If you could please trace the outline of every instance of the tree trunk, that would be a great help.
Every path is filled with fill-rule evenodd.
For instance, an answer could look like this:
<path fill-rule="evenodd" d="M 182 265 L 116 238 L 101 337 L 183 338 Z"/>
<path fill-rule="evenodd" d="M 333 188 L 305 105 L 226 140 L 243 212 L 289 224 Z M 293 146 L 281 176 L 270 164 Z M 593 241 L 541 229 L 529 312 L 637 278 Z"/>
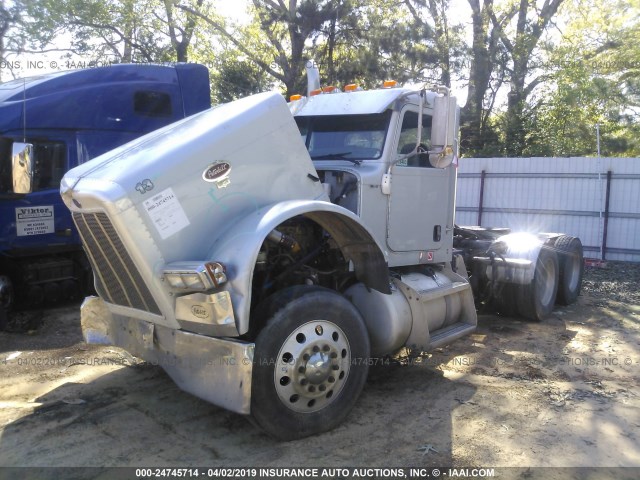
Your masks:
<path fill-rule="evenodd" d="M 483 129 L 484 100 L 488 89 L 492 71 L 491 58 L 493 52 L 490 52 L 489 25 L 490 21 L 489 10 L 492 6 L 492 0 L 484 0 L 483 5 L 480 5 L 480 0 L 467 0 L 472 9 L 473 38 L 472 43 L 472 55 L 470 65 L 469 80 L 467 102 L 461 113 L 461 148 L 466 151 L 475 152 L 482 150 L 485 145 L 485 141 Z"/>
<path fill-rule="evenodd" d="M 430 14 L 434 21 L 435 28 L 434 35 L 439 66 L 441 71 L 440 82 L 447 87 L 451 87 L 451 62 L 449 46 L 448 25 L 448 20 L 446 15 L 445 4 L 444 0 L 429 0 L 429 8 Z M 439 2 L 442 9 L 442 13 L 439 11 L 438 6 Z"/>
<path fill-rule="evenodd" d="M 514 65 L 508 98 L 506 120 L 505 141 L 506 139 L 505 152 L 508 157 L 521 157 L 524 150 L 526 139 L 526 135 L 523 114 L 526 99 L 524 93 L 526 72 L 528 71 L 528 60 L 515 56 L 514 61 Z"/>
<path fill-rule="evenodd" d="M 124 5 L 125 9 L 124 14 L 124 26 L 123 24 L 124 44 L 123 53 L 121 57 L 121 63 L 133 63 L 133 47 L 132 45 L 134 41 L 135 31 L 135 21 L 134 2 L 129 0 Z"/>
<path fill-rule="evenodd" d="M 501 39 L 510 53 L 513 66 L 511 74 L 510 89 L 507 108 L 505 133 L 506 137 L 506 145 L 505 152 L 507 156 L 521 157 L 526 146 L 526 135 L 524 117 L 527 98 L 537 84 L 536 80 L 527 85 L 526 80 L 530 67 L 529 63 L 534 51 L 549 23 L 564 0 L 546 0 L 539 10 L 536 3 L 529 0 L 520 0 L 518 10 L 518 18 L 514 42 L 509 40 L 493 16 L 494 28 L 499 28 Z M 531 14 L 532 10 L 536 15 L 534 19 Z"/>

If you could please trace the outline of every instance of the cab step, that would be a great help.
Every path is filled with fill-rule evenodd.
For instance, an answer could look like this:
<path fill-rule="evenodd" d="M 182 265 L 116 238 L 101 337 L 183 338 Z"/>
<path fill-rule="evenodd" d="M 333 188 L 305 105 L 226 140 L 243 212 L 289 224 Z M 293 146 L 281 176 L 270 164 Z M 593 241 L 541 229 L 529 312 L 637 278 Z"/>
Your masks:
<path fill-rule="evenodd" d="M 476 325 L 460 322 L 458 322 L 438 330 L 431 334 L 431 338 L 430 347 L 431 349 L 440 347 L 471 333 L 476 329 Z"/>

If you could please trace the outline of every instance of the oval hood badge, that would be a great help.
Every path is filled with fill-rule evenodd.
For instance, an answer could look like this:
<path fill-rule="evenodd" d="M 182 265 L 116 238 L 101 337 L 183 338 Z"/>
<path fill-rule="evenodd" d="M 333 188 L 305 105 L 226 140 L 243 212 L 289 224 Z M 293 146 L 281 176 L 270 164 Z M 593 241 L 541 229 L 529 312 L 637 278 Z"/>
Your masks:
<path fill-rule="evenodd" d="M 194 305 L 191 307 L 191 311 L 194 316 L 201 319 L 205 319 L 209 317 L 209 313 L 208 313 L 207 309 L 200 305 Z"/>
<path fill-rule="evenodd" d="M 211 165 L 203 172 L 202 177 L 205 181 L 210 182 L 215 182 L 219 188 L 223 188 L 230 184 L 230 180 L 229 177 L 231 169 L 231 165 L 229 163 L 220 161 Z"/>

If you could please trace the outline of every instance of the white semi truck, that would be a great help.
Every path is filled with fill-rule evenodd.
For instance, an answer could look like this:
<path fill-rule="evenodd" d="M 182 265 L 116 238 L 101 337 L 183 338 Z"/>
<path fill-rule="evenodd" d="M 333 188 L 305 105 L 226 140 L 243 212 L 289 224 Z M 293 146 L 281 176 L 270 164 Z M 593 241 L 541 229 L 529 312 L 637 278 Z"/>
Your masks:
<path fill-rule="evenodd" d="M 351 84 L 341 91 L 331 87 L 320 90 L 318 70 L 308 69 L 309 91 L 305 97 L 295 96 L 288 105 L 278 93 L 264 93 L 223 105 L 161 129 L 69 171 L 62 180 L 61 195 L 72 213 L 94 271 L 97 296 L 86 299 L 81 311 L 82 330 L 87 342 L 117 345 L 144 359 L 161 365 L 181 388 L 212 403 L 253 418 L 260 427 L 279 439 L 301 438 L 331 429 L 345 419 L 363 388 L 371 359 L 391 354 L 406 346 L 416 356 L 473 332 L 477 323 L 476 308 L 486 308 L 539 320 L 550 314 L 556 302 L 571 304 L 580 292 L 583 260 L 580 239 L 560 234 L 511 233 L 506 230 L 454 225 L 458 115 L 456 100 L 443 88 L 413 90 L 386 84 L 384 88 L 364 92 Z"/>

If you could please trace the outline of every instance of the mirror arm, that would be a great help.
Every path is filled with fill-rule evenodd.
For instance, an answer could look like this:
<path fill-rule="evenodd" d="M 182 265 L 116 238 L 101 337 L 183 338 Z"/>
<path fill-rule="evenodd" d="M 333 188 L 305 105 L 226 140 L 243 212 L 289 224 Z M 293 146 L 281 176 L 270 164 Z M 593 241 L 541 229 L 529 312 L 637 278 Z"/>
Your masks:
<path fill-rule="evenodd" d="M 447 100 L 447 107 L 446 124 L 445 124 L 447 128 L 445 130 L 445 143 L 442 150 L 442 154 L 440 155 L 443 155 L 445 150 L 448 149 L 449 145 L 449 135 L 450 115 L 451 111 L 450 104 L 450 91 L 447 87 L 446 90 L 445 96 Z"/>
<path fill-rule="evenodd" d="M 420 92 L 419 110 L 418 115 L 418 120 L 417 139 L 416 146 L 415 150 L 417 151 L 421 143 L 422 131 L 423 113 L 425 98 L 426 93 L 424 87 Z"/>
<path fill-rule="evenodd" d="M 406 154 L 399 156 L 396 160 L 391 163 L 390 164 L 388 168 L 386 173 L 390 175 L 391 173 L 392 168 L 398 163 L 412 156 L 417 155 L 418 151 L 417 147 L 410 152 Z"/>

